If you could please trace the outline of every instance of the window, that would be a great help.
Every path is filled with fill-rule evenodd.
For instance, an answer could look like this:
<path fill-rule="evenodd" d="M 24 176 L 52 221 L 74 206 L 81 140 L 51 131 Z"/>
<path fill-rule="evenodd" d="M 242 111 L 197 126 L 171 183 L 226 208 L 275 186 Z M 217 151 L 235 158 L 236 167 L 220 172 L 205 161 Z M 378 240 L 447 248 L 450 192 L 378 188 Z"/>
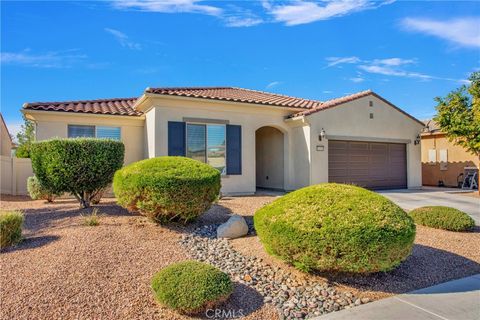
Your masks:
<path fill-rule="evenodd" d="M 120 131 L 120 127 L 95 126 L 83 125 L 68 125 L 68 138 L 88 137 L 95 138 L 93 137 L 99 138 L 119 140 L 121 139 Z"/>
<path fill-rule="evenodd" d="M 443 171 L 448 170 L 448 153 L 447 149 L 440 149 L 439 151 L 440 169 L 441 170 Z"/>
<path fill-rule="evenodd" d="M 226 167 L 226 142 L 225 125 L 207 125 L 207 163 L 218 170 L 224 174 Z"/>
<path fill-rule="evenodd" d="M 113 127 L 100 126 L 96 127 L 96 136 L 97 138 L 101 138 L 117 140 L 121 140 L 120 137 L 120 127 Z"/>
<path fill-rule="evenodd" d="M 89 137 L 95 137 L 95 126 L 77 125 L 68 125 L 68 138 Z"/>
<path fill-rule="evenodd" d="M 225 125 L 203 124 L 191 124 L 187 124 L 186 151 L 187 157 L 206 163 L 207 163 L 218 170 L 224 175 L 226 171 L 226 136 Z"/>
<path fill-rule="evenodd" d="M 206 156 L 206 134 L 205 125 L 193 124 L 187 124 L 187 157 L 203 162 L 205 162 Z"/>
<path fill-rule="evenodd" d="M 430 163 L 435 163 L 436 161 L 436 149 L 429 149 L 428 152 L 428 158 Z"/>

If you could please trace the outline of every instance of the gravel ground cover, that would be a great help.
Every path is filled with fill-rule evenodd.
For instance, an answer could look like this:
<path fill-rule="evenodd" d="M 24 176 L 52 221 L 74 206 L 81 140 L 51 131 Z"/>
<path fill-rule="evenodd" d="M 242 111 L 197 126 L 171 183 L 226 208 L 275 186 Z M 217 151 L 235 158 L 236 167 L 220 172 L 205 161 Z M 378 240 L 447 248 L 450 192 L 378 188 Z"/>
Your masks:
<path fill-rule="evenodd" d="M 190 258 L 179 244 L 182 233 L 188 231 L 180 227 L 164 228 L 151 223 L 144 217 L 130 214 L 115 204 L 112 199 L 103 200 L 98 207 L 100 212 L 100 225 L 93 227 L 84 226 L 80 213 L 87 214 L 88 210 L 79 210 L 76 200 L 61 200 L 53 204 L 46 204 L 42 201 L 32 201 L 25 197 L 1 196 L 0 209 L 21 209 L 26 218 L 23 243 L 0 253 L 0 319 L 190 319 L 161 307 L 156 303 L 150 287 L 151 278 L 157 271 L 171 263 Z M 234 293 L 222 309 L 231 315 L 245 315 L 244 319 L 277 319 L 276 309 L 268 305 L 264 305 L 260 296 L 248 286 L 236 283 Z"/>
<path fill-rule="evenodd" d="M 369 297 L 360 298 L 347 291 L 338 291 L 330 284 L 317 281 L 313 278 L 297 277 L 292 273 L 276 266 L 263 263 L 261 258 L 249 255 L 244 255 L 233 249 L 228 240 L 216 238 L 216 230 L 219 224 L 212 224 L 199 227 L 190 234 L 184 236 L 180 242 L 193 258 L 213 265 L 229 274 L 234 281 L 251 287 L 263 297 L 264 302 L 274 305 L 277 309 L 281 319 L 302 319 L 306 317 L 312 317 L 369 302 Z M 249 224 L 249 234 L 254 234 L 253 226 Z"/>
<path fill-rule="evenodd" d="M 0 253 L 0 319 L 56 319 L 60 318 L 93 319 L 188 319 L 157 305 L 150 288 L 150 281 L 153 274 L 166 265 L 193 257 L 192 246 L 182 246 L 186 239 L 200 237 L 199 243 L 210 240 L 208 234 L 197 234 L 202 230 L 213 230 L 214 226 L 226 221 L 232 212 L 245 216 L 250 225 L 256 209 L 273 200 L 275 196 L 239 197 L 228 197 L 223 199 L 190 227 L 159 227 L 140 216 L 132 215 L 116 205 L 113 199 L 107 199 L 98 206 L 101 214 L 99 227 L 88 227 L 83 225 L 83 219 L 80 214 L 89 212 L 78 208 L 76 201 L 63 199 L 53 204 L 46 204 L 42 201 L 32 201 L 27 198 L 3 196 L 0 202 L 1 209 L 21 209 L 26 215 L 25 234 L 26 240 L 18 246 Z M 306 299 L 306 304 L 311 301 L 309 313 L 328 300 L 323 310 L 328 310 L 329 301 L 345 299 L 348 303 L 344 306 L 337 302 L 338 308 L 347 306 L 362 298 L 376 299 L 480 272 L 480 230 L 468 233 L 455 233 L 418 226 L 416 242 L 412 256 L 399 268 L 392 272 L 364 277 L 305 275 L 267 255 L 256 237 L 251 236 L 231 241 L 215 240 L 218 253 L 225 249 L 224 254 L 240 261 L 239 265 L 250 265 L 251 270 L 271 270 L 275 273 L 287 275 L 287 283 L 278 284 L 287 286 L 285 301 L 294 303 L 288 314 L 292 316 L 307 314 L 297 305 L 303 302 L 296 293 L 297 288 L 311 285 L 325 300 L 317 299 L 315 308 L 313 299 Z M 225 315 L 244 316 L 243 319 L 277 319 L 282 315 L 277 312 L 274 293 L 264 302 L 268 289 L 263 288 L 253 273 L 245 279 L 245 272 L 240 270 L 236 276 L 235 292 L 222 309 Z M 310 297 L 319 298 L 316 293 Z M 220 263 L 215 258 L 212 263 Z M 225 265 L 230 261 L 224 258 Z"/>

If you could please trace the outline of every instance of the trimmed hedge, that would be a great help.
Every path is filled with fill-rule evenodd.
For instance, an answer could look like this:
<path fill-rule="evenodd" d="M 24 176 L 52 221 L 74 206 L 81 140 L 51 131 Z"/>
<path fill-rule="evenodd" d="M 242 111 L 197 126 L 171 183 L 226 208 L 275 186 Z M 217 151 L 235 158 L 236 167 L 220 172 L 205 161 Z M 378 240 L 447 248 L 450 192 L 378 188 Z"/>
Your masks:
<path fill-rule="evenodd" d="M 195 314 L 214 307 L 220 303 L 228 299 L 233 290 L 233 286 L 229 276 L 213 266 L 203 263 L 195 261 L 186 261 L 173 264 L 159 271 L 152 279 L 152 287 L 155 293 L 155 297 L 162 305 L 180 312 L 188 314 Z"/>
<path fill-rule="evenodd" d="M 24 217 L 22 213 L 17 211 L 0 211 L 0 250 L 6 247 L 17 243 L 21 241 L 22 237 L 22 226 L 24 221 Z"/>
<path fill-rule="evenodd" d="M 32 176 L 27 179 L 27 189 L 31 198 L 34 200 L 45 200 L 48 202 L 53 202 L 56 196 L 48 191 L 48 190 L 41 185 L 36 176 Z"/>
<path fill-rule="evenodd" d="M 74 139 L 56 139 L 36 142 L 32 145 L 31 156 L 33 170 L 39 181 L 42 186 L 51 193 L 58 194 L 65 192 L 73 194 L 79 201 L 82 207 L 90 207 L 90 202 L 101 189 L 106 188 L 112 181 L 115 171 L 122 167 L 124 158 L 124 146 L 122 142 L 113 140 L 104 139 L 82 138 L 76 138 Z"/>
<path fill-rule="evenodd" d="M 185 157 L 158 157 L 137 162 L 129 165 L 116 172 L 113 184 L 114 192 L 120 205 L 130 210 L 137 210 L 142 214 L 160 223 L 172 221 L 178 221 L 186 223 L 195 219 L 207 210 L 219 195 L 221 184 L 219 171 L 208 165 Z"/>
<path fill-rule="evenodd" d="M 472 229 L 475 225 L 475 221 L 466 213 L 450 207 L 440 206 L 427 206 L 419 208 L 413 210 L 409 213 L 417 224 L 434 228 L 452 231 L 467 231 Z"/>
<path fill-rule="evenodd" d="M 356 186 L 330 183 L 307 187 L 288 194 L 263 207 L 254 214 L 255 230 L 268 253 L 275 255 L 303 271 L 324 271 L 358 273 L 369 273 L 391 270 L 400 264 L 411 252 L 415 235 L 415 226 L 412 219 L 399 207 L 381 195 Z"/>

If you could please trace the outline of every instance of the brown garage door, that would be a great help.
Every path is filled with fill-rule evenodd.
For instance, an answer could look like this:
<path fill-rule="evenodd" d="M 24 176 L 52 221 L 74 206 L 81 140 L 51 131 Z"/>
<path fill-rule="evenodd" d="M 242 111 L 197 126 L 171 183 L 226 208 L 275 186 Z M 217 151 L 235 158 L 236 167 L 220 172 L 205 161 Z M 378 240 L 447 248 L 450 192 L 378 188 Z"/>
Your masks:
<path fill-rule="evenodd" d="M 364 187 L 372 189 L 382 189 L 407 188 L 406 167 L 406 144 L 351 141 L 339 141 L 329 140 L 329 181 L 340 183 L 352 183 Z"/>

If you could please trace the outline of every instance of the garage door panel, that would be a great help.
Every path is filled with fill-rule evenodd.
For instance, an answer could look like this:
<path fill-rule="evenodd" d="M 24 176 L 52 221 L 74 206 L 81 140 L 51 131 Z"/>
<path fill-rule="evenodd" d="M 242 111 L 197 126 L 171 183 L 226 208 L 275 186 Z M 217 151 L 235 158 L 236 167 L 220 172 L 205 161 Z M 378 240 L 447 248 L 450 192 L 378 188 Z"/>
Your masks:
<path fill-rule="evenodd" d="M 360 177 L 364 177 L 369 175 L 369 171 L 368 168 L 362 169 L 358 168 L 360 169 L 352 169 L 348 170 L 349 176 L 351 176 L 353 179 L 355 176 Z"/>
<path fill-rule="evenodd" d="M 329 141 L 329 181 L 340 183 L 349 183 L 373 189 L 402 188 L 406 188 L 407 184 L 406 173 L 406 145 L 402 144 L 354 141 L 335 141 Z"/>

